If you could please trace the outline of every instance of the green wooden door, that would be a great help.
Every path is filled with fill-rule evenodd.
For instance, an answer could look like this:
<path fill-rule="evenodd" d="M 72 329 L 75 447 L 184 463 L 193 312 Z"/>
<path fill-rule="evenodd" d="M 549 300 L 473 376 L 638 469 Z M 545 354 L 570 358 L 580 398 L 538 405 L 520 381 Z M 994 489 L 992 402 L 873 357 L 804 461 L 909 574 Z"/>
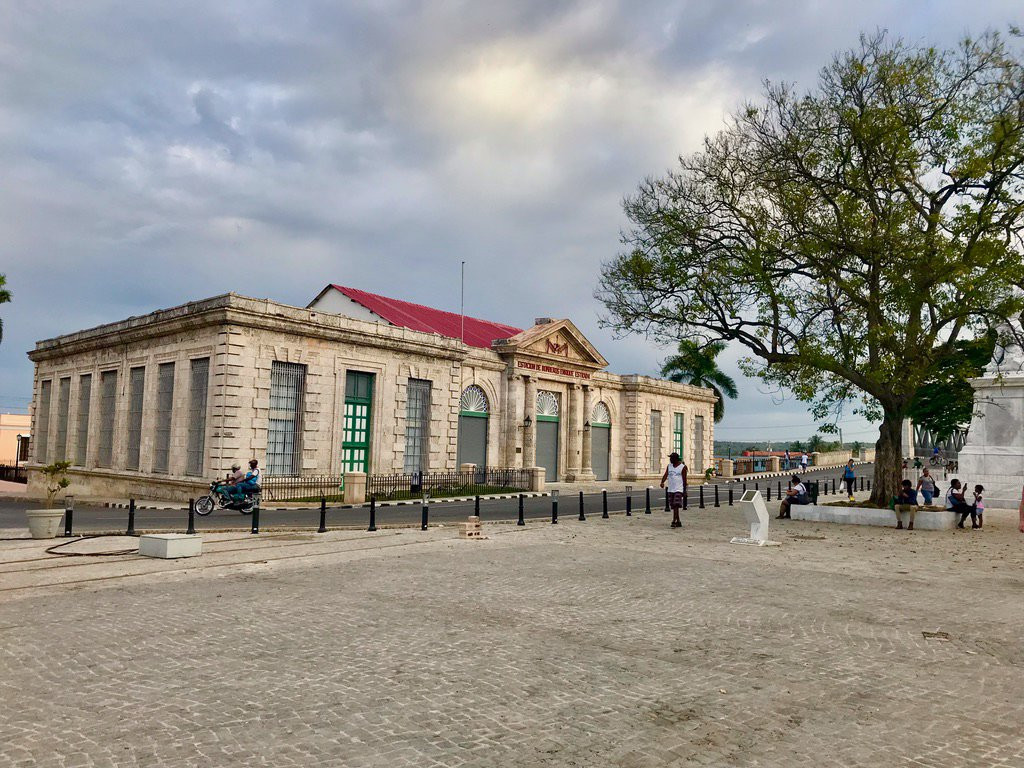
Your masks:
<path fill-rule="evenodd" d="M 346 390 L 344 414 L 342 457 L 342 472 L 368 472 L 369 468 L 371 434 L 372 402 L 374 375 L 349 370 L 346 374 Z"/>

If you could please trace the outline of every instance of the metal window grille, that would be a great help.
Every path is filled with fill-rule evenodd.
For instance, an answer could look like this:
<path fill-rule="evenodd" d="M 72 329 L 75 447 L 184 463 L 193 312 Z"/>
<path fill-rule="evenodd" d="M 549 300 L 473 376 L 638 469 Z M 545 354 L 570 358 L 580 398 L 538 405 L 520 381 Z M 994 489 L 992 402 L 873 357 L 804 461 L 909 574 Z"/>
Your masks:
<path fill-rule="evenodd" d="M 173 362 L 159 364 L 157 379 L 157 392 L 155 436 L 153 463 L 153 473 L 167 473 L 169 469 L 169 455 L 171 431 L 175 366 Z"/>
<path fill-rule="evenodd" d="M 301 468 L 301 438 L 303 397 L 306 366 L 301 364 L 278 362 L 272 362 L 271 378 L 269 424 L 268 431 L 267 466 L 269 475 L 298 475 Z"/>
<path fill-rule="evenodd" d="M 684 434 L 684 414 L 680 413 L 674 413 L 674 420 L 673 443 L 673 450 L 681 456 L 683 456 Z"/>
<path fill-rule="evenodd" d="M 406 436 L 404 472 L 426 472 L 428 468 L 429 450 L 429 425 L 431 380 L 409 379 L 407 391 Z"/>
<path fill-rule="evenodd" d="M 40 383 L 39 407 L 36 419 L 35 442 L 36 448 L 35 455 L 36 461 L 42 464 L 47 464 L 48 436 L 50 416 L 52 380 L 45 380 Z"/>
<path fill-rule="evenodd" d="M 59 380 L 58 385 L 57 420 L 57 426 L 55 450 L 55 460 L 64 461 L 67 455 L 67 442 L 71 377 L 66 377 Z"/>
<path fill-rule="evenodd" d="M 662 415 L 660 411 L 652 410 L 650 420 L 651 452 L 651 471 L 656 473 L 660 471 L 662 466 L 661 417 Z"/>
<path fill-rule="evenodd" d="M 189 412 L 186 458 L 186 474 L 194 476 L 201 476 L 204 469 L 209 371 L 209 358 L 192 359 L 190 365 L 190 389 Z"/>
<path fill-rule="evenodd" d="M 127 459 L 126 468 L 136 470 L 140 468 L 140 460 L 144 395 L 145 367 L 132 367 L 129 372 L 129 404 L 127 434 Z"/>
<path fill-rule="evenodd" d="M 110 467 L 112 462 L 114 433 L 115 413 L 118 374 L 116 370 L 102 372 L 100 382 L 100 422 L 97 464 L 102 467 Z"/>
<path fill-rule="evenodd" d="M 75 463 L 81 466 L 86 465 L 88 444 L 88 432 L 90 413 L 92 377 L 91 373 L 80 376 L 79 383 L 77 423 L 77 433 Z"/>

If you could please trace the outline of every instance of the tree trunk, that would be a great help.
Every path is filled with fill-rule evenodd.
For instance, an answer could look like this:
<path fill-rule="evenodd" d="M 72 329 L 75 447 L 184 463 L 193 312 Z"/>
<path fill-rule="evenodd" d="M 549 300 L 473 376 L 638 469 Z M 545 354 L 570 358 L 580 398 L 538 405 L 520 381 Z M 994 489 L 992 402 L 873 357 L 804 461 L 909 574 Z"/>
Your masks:
<path fill-rule="evenodd" d="M 873 483 L 870 500 L 882 509 L 888 507 L 892 497 L 898 495 L 903 476 L 902 467 L 903 462 L 901 432 L 904 418 L 902 413 L 885 412 L 876 446 Z"/>

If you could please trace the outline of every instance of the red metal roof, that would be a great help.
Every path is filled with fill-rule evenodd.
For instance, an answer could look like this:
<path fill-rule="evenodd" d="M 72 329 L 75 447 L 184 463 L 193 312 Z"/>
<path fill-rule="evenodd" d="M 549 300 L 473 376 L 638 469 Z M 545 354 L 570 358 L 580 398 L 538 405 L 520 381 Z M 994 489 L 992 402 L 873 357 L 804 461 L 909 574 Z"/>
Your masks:
<path fill-rule="evenodd" d="M 378 315 L 391 324 L 413 330 L 439 334 L 446 337 L 458 339 L 464 318 L 458 314 L 386 297 L 360 290 L 334 284 L 333 287 L 347 297 Z M 492 341 L 511 337 L 522 332 L 519 328 L 466 316 L 464 320 L 464 340 L 467 345 L 490 349 Z"/>

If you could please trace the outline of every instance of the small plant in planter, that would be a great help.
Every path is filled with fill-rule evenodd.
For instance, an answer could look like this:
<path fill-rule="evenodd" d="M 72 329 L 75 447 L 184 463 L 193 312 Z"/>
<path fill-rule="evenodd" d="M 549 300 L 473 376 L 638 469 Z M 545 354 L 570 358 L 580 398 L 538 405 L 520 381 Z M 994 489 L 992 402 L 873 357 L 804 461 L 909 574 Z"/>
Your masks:
<path fill-rule="evenodd" d="M 69 487 L 70 481 L 66 475 L 71 462 L 61 461 L 40 468 L 40 472 L 45 478 L 44 488 L 47 494 L 46 506 L 42 509 L 30 509 L 25 511 L 31 536 L 38 539 L 45 538 L 52 538 L 56 536 L 60 521 L 64 514 L 64 509 L 53 509 L 57 494 Z"/>
<path fill-rule="evenodd" d="M 57 494 L 70 486 L 70 481 L 67 476 L 67 472 L 71 465 L 70 461 L 59 461 L 52 464 L 40 468 L 41 473 L 46 477 L 45 488 L 47 494 L 46 509 L 52 508 Z"/>

